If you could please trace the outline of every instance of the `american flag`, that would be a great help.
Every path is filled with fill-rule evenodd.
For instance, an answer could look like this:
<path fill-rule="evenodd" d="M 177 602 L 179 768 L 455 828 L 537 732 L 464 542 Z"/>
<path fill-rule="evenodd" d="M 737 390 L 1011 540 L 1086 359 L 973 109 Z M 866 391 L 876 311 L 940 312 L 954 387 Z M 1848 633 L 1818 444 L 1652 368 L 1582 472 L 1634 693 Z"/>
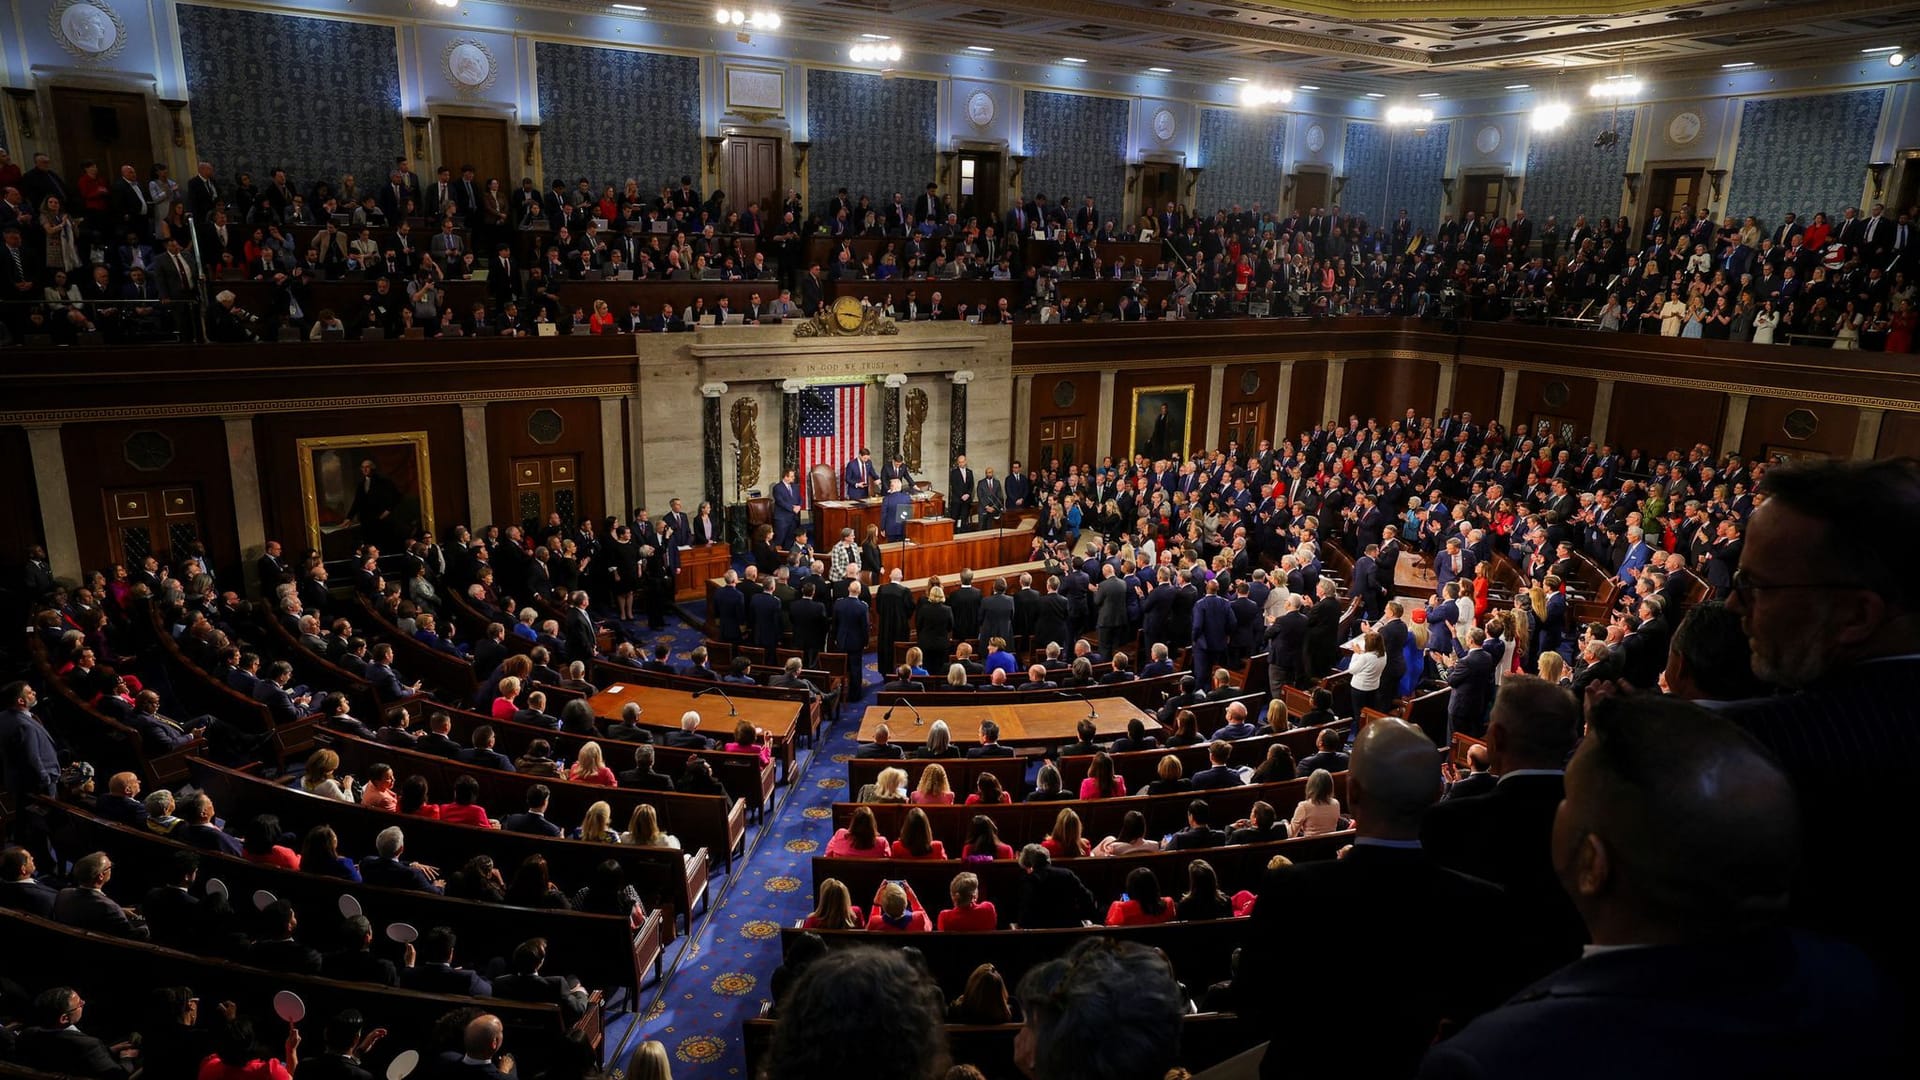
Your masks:
<path fill-rule="evenodd" d="M 814 466 L 824 463 L 831 466 L 838 478 L 847 462 L 855 459 L 865 440 L 866 416 L 866 388 L 864 384 L 811 387 L 801 391 L 799 421 L 799 475 L 803 502 L 809 498 L 809 477 Z"/>

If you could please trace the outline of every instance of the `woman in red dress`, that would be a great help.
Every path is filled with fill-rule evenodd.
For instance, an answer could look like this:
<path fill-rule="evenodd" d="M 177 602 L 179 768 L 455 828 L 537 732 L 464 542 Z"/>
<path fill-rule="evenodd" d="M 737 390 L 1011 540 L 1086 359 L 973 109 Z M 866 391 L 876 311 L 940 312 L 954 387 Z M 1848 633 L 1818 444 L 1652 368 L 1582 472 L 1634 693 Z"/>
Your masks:
<path fill-rule="evenodd" d="M 1916 325 L 1920 323 L 1920 319 L 1909 302 L 1900 301 L 1890 320 L 1890 325 L 1885 344 L 1885 351 L 1894 354 L 1903 354 L 1913 352 Z"/>

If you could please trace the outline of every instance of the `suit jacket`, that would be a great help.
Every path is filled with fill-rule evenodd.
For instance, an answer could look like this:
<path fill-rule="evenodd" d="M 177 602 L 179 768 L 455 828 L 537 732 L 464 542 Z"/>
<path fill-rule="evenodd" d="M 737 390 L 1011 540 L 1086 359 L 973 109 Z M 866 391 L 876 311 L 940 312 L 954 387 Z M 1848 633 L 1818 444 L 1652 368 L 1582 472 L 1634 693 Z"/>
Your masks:
<path fill-rule="evenodd" d="M 422 963 L 401 972 L 401 985 L 405 988 L 430 993 L 486 997 L 493 996 L 490 982 L 471 970 L 452 967 L 445 963 Z"/>
<path fill-rule="evenodd" d="M 59 890 L 33 879 L 24 881 L 0 883 L 0 907 L 29 913 L 45 919 L 53 919 Z"/>
<path fill-rule="evenodd" d="M 528 812 L 507 814 L 501 823 L 502 828 L 506 831 L 553 837 L 561 836 L 564 830 L 557 824 L 547 819 L 544 815 Z"/>
<path fill-rule="evenodd" d="M 1447 672 L 1445 681 L 1454 691 L 1449 695 L 1448 716 L 1453 729 L 1477 737 L 1483 732 L 1494 692 L 1496 673 L 1496 665 L 1493 655 L 1484 648 L 1477 648 L 1470 651 Z"/>
<path fill-rule="evenodd" d="M 54 918 L 63 925 L 139 940 L 150 939 L 150 932 L 143 923 L 133 923 L 120 905 L 97 890 L 69 887 L 60 891 L 55 900 Z"/>
<path fill-rule="evenodd" d="M 1427 853 L 1440 865 L 1502 886 L 1515 904 L 1517 921 L 1508 928 L 1529 975 L 1539 976 L 1577 958 L 1588 937 L 1583 921 L 1559 882 L 1551 862 L 1553 820 L 1564 794 L 1563 773 L 1515 775 L 1491 784 L 1487 794 L 1461 796 L 1457 793 L 1429 810 L 1423 822 L 1422 841 Z"/>
<path fill-rule="evenodd" d="M 1873 971 L 1857 950 L 1806 935 L 1763 930 L 1710 943 L 1633 948 L 1596 954 L 1551 973 L 1429 1051 L 1419 1073 L 1423 1080 L 1489 1080 L 1550 1075 L 1563 1080 L 1592 1080 L 1629 1075 L 1645 1080 L 1706 1076 L 1897 1075 L 1887 1010 Z"/>
<path fill-rule="evenodd" d="M 116 1059 L 106 1043 L 75 1028 L 50 1029 L 34 1027 L 20 1031 L 13 1059 L 17 1064 L 67 1076 L 98 1078 L 115 1078 L 127 1076 L 132 1065 L 124 1066 Z"/>
<path fill-rule="evenodd" d="M 1016 921 L 1022 929 L 1071 928 L 1079 927 L 1083 922 L 1097 920 L 1094 896 L 1073 872 L 1064 868 L 1051 866 L 1026 874 L 1023 879 Z"/>
<path fill-rule="evenodd" d="M 1326 1039 L 1323 1018 L 1312 1009 L 1272 1011 L 1268 1021 L 1274 1041 L 1260 1068 L 1263 1079 L 1311 1075 L 1404 1076 L 1412 1073 L 1443 1021 L 1463 1022 L 1498 1001 L 1514 985 L 1495 944 L 1467 964 L 1454 963 L 1451 945 L 1435 937 L 1428 919 L 1407 917 L 1408 912 L 1478 911 L 1501 926 L 1510 907 L 1499 888 L 1438 866 L 1420 850 L 1359 844 L 1342 859 L 1300 863 L 1264 873 L 1232 991 L 1235 1000 L 1248 1003 L 1278 1000 L 1286 994 L 1291 972 L 1310 969 L 1324 974 L 1320 988 L 1333 1001 L 1363 995 L 1372 1003 L 1365 1040 Z M 1329 912 L 1371 929 L 1365 935 L 1299 935 L 1298 920 Z M 1370 994 L 1368 987 L 1395 986 L 1392 995 Z"/>

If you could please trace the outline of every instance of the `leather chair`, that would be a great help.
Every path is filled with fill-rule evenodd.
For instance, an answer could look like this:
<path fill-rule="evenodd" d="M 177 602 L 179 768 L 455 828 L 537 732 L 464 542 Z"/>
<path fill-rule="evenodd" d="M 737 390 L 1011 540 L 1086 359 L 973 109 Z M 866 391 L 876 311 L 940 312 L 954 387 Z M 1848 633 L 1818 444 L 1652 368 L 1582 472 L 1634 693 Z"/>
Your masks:
<path fill-rule="evenodd" d="M 808 473 L 809 502 L 829 501 L 838 500 L 842 497 L 841 493 L 839 472 L 832 464 L 820 463 L 812 467 Z"/>

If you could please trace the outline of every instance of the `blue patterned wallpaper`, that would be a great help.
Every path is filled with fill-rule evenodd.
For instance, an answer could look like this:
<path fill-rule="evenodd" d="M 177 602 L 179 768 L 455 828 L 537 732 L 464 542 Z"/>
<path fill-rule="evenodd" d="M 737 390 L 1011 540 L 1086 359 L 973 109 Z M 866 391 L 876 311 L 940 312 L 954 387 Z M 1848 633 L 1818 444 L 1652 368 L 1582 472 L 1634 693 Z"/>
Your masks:
<path fill-rule="evenodd" d="M 1231 207 L 1236 203 L 1249 210 L 1256 202 L 1269 211 L 1279 206 L 1284 179 L 1283 162 L 1287 116 L 1282 113 L 1236 109 L 1200 109 L 1199 156 L 1204 170 L 1199 189 L 1202 204 L 1207 211 Z"/>
<path fill-rule="evenodd" d="M 571 189 L 578 178 L 587 177 L 597 192 L 604 183 L 623 184 L 626 178 L 636 179 L 643 192 L 656 193 L 661 185 L 701 171 L 700 63 L 698 58 L 619 49 L 537 42 L 535 51 L 543 160 L 548 177 L 539 185 L 544 192 L 557 177 Z"/>
<path fill-rule="evenodd" d="M 263 188 L 273 167 L 285 168 L 295 189 L 304 190 L 322 177 L 332 182 L 351 171 L 366 189 L 377 186 L 404 148 L 396 33 L 392 26 L 184 4 L 176 6 L 198 155 L 213 164 L 227 186 L 238 171 L 250 171 Z"/>
<path fill-rule="evenodd" d="M 1452 122 L 1431 123 L 1422 134 L 1411 128 L 1393 128 L 1350 120 L 1346 125 L 1343 171 L 1348 180 L 1338 201 L 1344 213 L 1361 214 L 1371 223 L 1382 224 L 1394 220 L 1402 207 L 1416 226 L 1431 229 L 1437 224 L 1444 195 L 1442 185 Z"/>
<path fill-rule="evenodd" d="M 1551 132 L 1531 131 L 1524 169 L 1523 206 L 1538 228 L 1550 216 L 1557 217 L 1563 236 L 1579 216 L 1585 215 L 1591 223 L 1601 217 L 1614 218 L 1621 213 L 1624 174 L 1634 130 L 1635 111 L 1627 107 L 1615 113 L 1610 110 L 1578 110 L 1559 130 Z M 1611 125 L 1617 114 L 1619 142 L 1603 150 L 1593 146 L 1593 138 Z"/>
<path fill-rule="evenodd" d="M 1030 90 L 1024 94 L 1023 129 L 1025 152 L 1031 156 L 1023 171 L 1021 197 L 1029 199 L 1044 193 L 1051 203 L 1077 212 L 1084 195 L 1092 194 L 1102 217 L 1122 224 L 1126 219 L 1123 197 L 1127 148 L 1129 104 L 1126 100 Z"/>
<path fill-rule="evenodd" d="M 807 204 L 811 212 L 819 213 L 842 186 L 857 200 L 862 193 L 870 196 L 873 207 L 884 208 L 897 190 L 911 203 L 937 175 L 938 84 L 928 80 L 810 68 L 807 74 L 807 121 L 812 148 L 808 156 L 809 191 Z"/>
<path fill-rule="evenodd" d="M 1846 207 L 1859 204 L 1865 185 L 1865 167 L 1872 155 L 1873 143 L 1886 93 L 1882 88 L 1787 99 L 1770 98 L 1744 102 L 1727 206 L 1733 216 L 1755 215 L 1764 226 L 1779 222 L 1786 211 L 1795 211 L 1803 223 L 1815 212 L 1825 212 L 1835 222 Z"/>

